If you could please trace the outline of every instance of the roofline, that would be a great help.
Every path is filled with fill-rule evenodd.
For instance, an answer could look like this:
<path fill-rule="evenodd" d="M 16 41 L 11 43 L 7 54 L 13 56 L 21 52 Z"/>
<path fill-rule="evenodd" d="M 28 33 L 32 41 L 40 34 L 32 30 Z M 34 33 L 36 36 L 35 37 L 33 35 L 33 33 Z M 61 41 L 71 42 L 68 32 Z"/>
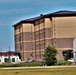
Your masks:
<path fill-rule="evenodd" d="M 45 18 L 56 17 L 65 17 L 76 16 L 76 14 L 52 14 L 50 15 L 44 15 Z"/>
<path fill-rule="evenodd" d="M 61 11 L 55 12 L 48 14 L 42 15 L 42 14 L 39 16 L 37 16 L 39 17 L 33 20 L 28 20 L 30 19 L 23 20 L 19 22 L 12 26 L 14 27 L 20 24 L 25 23 L 33 23 L 38 20 L 42 18 L 46 18 L 57 17 L 67 17 L 68 15 L 68 17 L 72 16 L 76 16 L 76 12 L 74 11 L 68 11 L 64 10 L 66 11 Z M 71 13 L 67 13 L 65 14 L 66 13 L 59 14 L 59 12 L 69 12 Z"/>
<path fill-rule="evenodd" d="M 14 27 L 23 23 L 33 23 L 29 21 L 30 22 L 26 21 L 26 22 L 21 21 L 17 23 L 12 26 Z"/>
<path fill-rule="evenodd" d="M 43 16 L 40 16 L 39 18 L 32 21 L 27 21 L 23 20 L 13 25 L 13 27 L 14 27 L 20 24 L 25 23 L 34 23 L 36 21 L 42 19 L 40 18 L 44 18 L 44 14 Z"/>

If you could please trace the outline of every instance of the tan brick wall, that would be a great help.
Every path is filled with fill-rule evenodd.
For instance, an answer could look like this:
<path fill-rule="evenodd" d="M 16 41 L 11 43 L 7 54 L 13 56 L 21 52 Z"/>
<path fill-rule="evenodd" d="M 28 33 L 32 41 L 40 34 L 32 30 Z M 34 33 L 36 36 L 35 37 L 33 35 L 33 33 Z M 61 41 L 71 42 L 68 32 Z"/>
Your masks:
<path fill-rule="evenodd" d="M 31 32 L 31 25 L 32 27 L 32 32 L 34 32 L 34 25 L 30 23 L 24 23 L 23 26 L 23 32 Z"/>
<path fill-rule="evenodd" d="M 76 27 L 76 17 L 55 17 L 54 19 L 53 17 L 53 22 L 55 23 L 53 23 L 55 31 L 54 31 L 56 35 L 56 38 L 72 38 L 76 36 L 76 31 L 75 33 Z"/>
<path fill-rule="evenodd" d="M 45 18 L 45 28 L 51 28 L 51 22 L 50 18 Z"/>
<path fill-rule="evenodd" d="M 29 56 L 30 60 L 31 59 L 41 60 L 39 59 L 44 57 L 42 56 L 44 53 L 45 48 L 49 45 L 53 46 L 57 46 L 56 47 L 58 51 L 58 53 L 57 58 L 59 59 L 63 59 L 62 52 L 64 50 L 72 49 L 73 45 L 72 42 L 75 36 L 76 36 L 76 31 L 75 33 L 76 27 L 76 17 L 52 17 L 52 20 L 49 19 L 51 18 L 45 18 L 45 23 L 43 19 L 37 21 L 33 24 L 29 23 L 25 23 L 17 26 L 15 29 L 15 40 L 16 38 L 15 43 L 16 48 L 17 46 L 16 50 L 22 52 L 20 53 L 24 56 L 22 58 L 25 60 L 27 60 Z M 20 47 L 20 46 L 24 46 L 22 49 L 22 51 Z M 32 58 L 31 54 L 32 52 L 33 56 Z M 21 39 L 18 38 L 21 37 Z M 34 29 L 35 27 L 35 31 Z M 40 56 L 41 54 L 41 58 Z"/>

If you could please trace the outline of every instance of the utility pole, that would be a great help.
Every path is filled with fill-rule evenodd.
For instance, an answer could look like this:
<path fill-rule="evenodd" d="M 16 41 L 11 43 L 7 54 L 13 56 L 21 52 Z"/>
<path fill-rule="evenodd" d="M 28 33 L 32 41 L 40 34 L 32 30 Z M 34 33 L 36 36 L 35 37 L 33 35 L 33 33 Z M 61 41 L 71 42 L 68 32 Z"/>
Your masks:
<path fill-rule="evenodd" d="M 2 48 L 1 50 L 1 63 L 2 61 Z"/>
<path fill-rule="evenodd" d="M 9 64 L 10 62 L 10 45 L 9 47 Z"/>

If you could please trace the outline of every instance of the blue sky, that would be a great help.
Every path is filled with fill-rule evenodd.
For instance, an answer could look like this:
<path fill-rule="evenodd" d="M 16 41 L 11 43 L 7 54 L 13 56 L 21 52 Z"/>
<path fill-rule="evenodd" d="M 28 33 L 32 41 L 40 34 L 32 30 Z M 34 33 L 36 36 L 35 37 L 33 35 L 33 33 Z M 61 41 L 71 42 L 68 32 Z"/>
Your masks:
<path fill-rule="evenodd" d="M 29 18 L 40 15 L 41 14 L 45 14 L 50 13 L 55 11 L 64 10 L 69 10 L 76 11 L 76 0 L 0 0 L 0 49 L 2 49 L 2 51 L 8 51 L 8 47 L 10 46 L 11 51 L 14 51 L 14 31 L 12 25 L 13 25 L 21 20 Z"/>

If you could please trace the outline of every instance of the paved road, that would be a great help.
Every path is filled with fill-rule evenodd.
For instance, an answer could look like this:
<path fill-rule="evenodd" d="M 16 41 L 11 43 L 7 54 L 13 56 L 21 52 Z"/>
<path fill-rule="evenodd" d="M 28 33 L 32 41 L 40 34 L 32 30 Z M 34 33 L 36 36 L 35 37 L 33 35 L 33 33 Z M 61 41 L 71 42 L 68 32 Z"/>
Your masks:
<path fill-rule="evenodd" d="M 4 68 L 0 68 L 3 69 L 23 69 L 36 68 L 67 68 L 76 67 L 76 65 L 72 65 L 74 66 L 41 66 L 37 67 L 39 66 L 33 67 L 16 67 Z"/>

